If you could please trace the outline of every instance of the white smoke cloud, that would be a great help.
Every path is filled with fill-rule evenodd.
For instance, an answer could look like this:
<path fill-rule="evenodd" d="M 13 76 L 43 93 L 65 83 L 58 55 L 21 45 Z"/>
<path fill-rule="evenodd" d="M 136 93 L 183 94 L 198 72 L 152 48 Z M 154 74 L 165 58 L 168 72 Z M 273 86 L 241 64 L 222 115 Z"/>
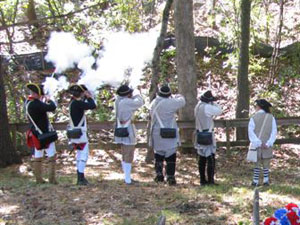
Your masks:
<path fill-rule="evenodd" d="M 43 82 L 45 93 L 45 94 L 51 96 L 52 98 L 56 96 L 58 92 L 62 91 L 67 89 L 69 85 L 69 82 L 68 82 L 66 77 L 64 76 L 62 76 L 57 79 L 56 79 L 53 77 L 47 77 L 44 83 Z"/>
<path fill-rule="evenodd" d="M 87 56 L 89 57 L 85 57 L 81 59 L 77 66 L 77 67 L 83 71 L 87 71 L 91 70 L 91 69 L 93 65 L 96 61 L 94 57 L 92 56 Z"/>
<path fill-rule="evenodd" d="M 52 32 L 48 43 L 48 53 L 46 56 L 46 60 L 51 62 L 56 66 L 55 73 L 61 73 L 67 69 L 72 68 L 76 65 L 83 71 L 78 83 L 85 84 L 93 93 L 98 88 L 104 85 L 108 84 L 116 87 L 125 80 L 129 80 L 131 86 L 136 87 L 140 82 L 145 64 L 145 63 L 151 61 L 157 38 L 159 33 L 157 29 L 154 29 L 149 32 L 143 33 L 130 34 L 125 32 L 112 32 L 105 34 L 104 43 L 104 47 L 96 60 L 92 55 L 93 48 L 76 40 L 73 34 L 62 32 Z M 56 87 L 61 82 L 58 80 L 47 78 L 45 83 L 45 87 L 50 95 L 55 95 L 62 87 Z M 92 69 L 93 63 L 97 63 L 97 69 Z M 130 76 L 125 76 L 129 72 Z M 67 89 L 67 85 L 63 87 Z M 65 85 L 67 82 L 65 79 Z"/>
<path fill-rule="evenodd" d="M 72 33 L 60 32 L 52 32 L 49 40 L 47 43 L 48 48 L 48 52 L 45 57 L 46 61 L 52 62 L 55 67 L 55 73 L 60 73 L 66 70 L 66 69 L 73 68 L 75 64 L 79 64 L 80 60 L 92 54 L 93 48 L 84 43 L 79 42 Z"/>
<path fill-rule="evenodd" d="M 153 30 L 147 33 L 141 33 L 131 34 L 124 32 L 110 33 L 105 36 L 104 49 L 101 53 L 101 57 L 97 59 L 97 70 L 93 70 L 90 68 L 84 71 L 79 83 L 85 84 L 90 89 L 93 91 L 98 87 L 104 84 L 109 84 L 116 87 L 126 78 L 126 71 L 131 71 L 128 78 L 132 87 L 136 87 L 139 84 L 142 77 L 142 71 L 145 66 L 145 63 L 151 61 L 153 53 L 158 35 L 158 30 Z"/>
<path fill-rule="evenodd" d="M 80 63 L 82 59 L 84 59 L 88 57 L 92 54 L 93 48 L 84 43 L 79 42 L 72 33 L 60 32 L 52 32 L 49 40 L 47 43 L 48 48 L 48 52 L 46 56 L 45 55 L 45 60 L 53 63 L 55 67 L 54 73 L 61 73 L 70 68 L 73 68 L 76 64 Z M 68 88 L 69 84 L 67 81 L 66 77 L 60 77 L 58 80 L 52 77 L 48 77 L 44 83 L 46 93 L 52 97 L 56 96 L 58 92 Z"/>

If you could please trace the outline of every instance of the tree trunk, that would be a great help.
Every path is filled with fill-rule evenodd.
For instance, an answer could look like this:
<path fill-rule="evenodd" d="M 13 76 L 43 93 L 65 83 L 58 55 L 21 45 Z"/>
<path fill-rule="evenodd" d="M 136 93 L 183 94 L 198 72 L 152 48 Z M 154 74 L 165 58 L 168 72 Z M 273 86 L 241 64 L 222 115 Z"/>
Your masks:
<path fill-rule="evenodd" d="M 175 0 L 175 27 L 176 49 L 176 67 L 178 78 L 179 92 L 185 96 L 186 102 L 186 106 L 181 110 L 179 115 L 181 120 L 188 121 L 194 120 L 194 108 L 197 102 L 197 81 L 195 65 L 195 44 L 194 35 L 193 12 L 193 0 Z M 182 141 L 188 144 L 192 144 L 193 129 L 185 130 L 181 133 L 181 137 Z M 187 152 L 191 149 L 185 149 L 184 147 L 183 152 Z"/>
<path fill-rule="evenodd" d="M 2 58 L 0 55 L 0 111 L 1 109 L 0 122 L 1 126 L 0 127 L 0 167 L 4 167 L 14 163 L 21 163 L 21 159 L 19 155 L 18 155 L 14 146 L 13 145 L 10 134 L 9 130 L 9 126 L 7 113 L 6 98 L 4 86 L 4 84 L 2 62 Z"/>
<path fill-rule="evenodd" d="M 149 93 L 150 97 L 150 101 L 152 101 L 155 97 L 157 90 L 157 86 L 159 82 L 160 66 L 160 57 L 161 53 L 164 48 L 164 44 L 167 32 L 170 10 L 172 6 L 173 2 L 173 0 L 168 0 L 166 3 L 163 13 L 162 24 L 161 28 L 160 35 L 157 40 L 156 46 L 154 50 L 152 62 L 152 71 L 151 84 Z"/>
<path fill-rule="evenodd" d="M 150 98 L 150 102 L 155 98 L 159 81 L 160 67 L 160 57 L 161 53 L 164 48 L 164 42 L 166 37 L 168 25 L 169 18 L 171 7 L 173 3 L 173 0 L 168 0 L 166 3 L 163 13 L 161 31 L 160 30 L 160 35 L 157 40 L 156 46 L 154 50 L 152 62 L 152 74 L 150 88 L 149 94 Z M 150 163 L 153 161 L 154 157 L 154 153 L 153 148 L 149 147 L 148 147 L 147 151 L 146 160 L 145 158 L 146 163 Z M 149 120 L 147 126 L 147 137 L 148 141 L 147 141 L 149 144 L 151 120 Z"/>
<path fill-rule="evenodd" d="M 270 67 L 269 72 L 269 84 L 270 86 L 274 84 L 276 74 L 278 73 L 278 57 L 280 49 L 281 40 L 283 23 L 284 7 L 285 0 L 280 0 L 280 8 L 279 17 L 278 28 L 276 38 L 274 45 L 273 51 L 271 59 Z"/>
<path fill-rule="evenodd" d="M 236 111 L 236 118 L 249 118 L 249 103 L 250 99 L 249 90 L 248 69 L 249 65 L 249 50 L 250 28 L 250 20 L 251 4 L 251 0 L 242 0 L 240 5 L 241 9 L 241 28 L 240 47 L 239 58 L 238 75 L 237 79 L 238 87 L 237 106 Z M 247 139 L 247 128 L 237 128 L 237 140 Z"/>

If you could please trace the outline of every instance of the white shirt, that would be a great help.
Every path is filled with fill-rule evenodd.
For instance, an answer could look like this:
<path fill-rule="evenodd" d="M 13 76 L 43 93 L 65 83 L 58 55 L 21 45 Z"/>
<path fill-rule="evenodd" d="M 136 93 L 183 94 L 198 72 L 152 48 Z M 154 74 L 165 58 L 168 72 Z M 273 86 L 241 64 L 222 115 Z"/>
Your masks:
<path fill-rule="evenodd" d="M 262 143 L 262 142 L 256 135 L 254 131 L 255 127 L 255 124 L 253 118 L 250 118 L 250 120 L 248 126 L 248 133 L 249 139 L 251 143 L 250 145 L 252 148 L 256 148 L 261 147 Z M 277 127 L 275 118 L 273 116 L 272 125 L 272 129 L 270 137 L 266 143 L 267 147 L 272 147 L 276 139 L 277 133 Z M 260 110 L 256 113 L 265 113 L 265 111 L 264 110 Z"/>
<path fill-rule="evenodd" d="M 205 108 L 205 112 L 206 116 L 211 117 L 213 116 L 217 116 L 221 115 L 222 111 L 221 107 L 217 104 L 213 103 L 214 104 L 206 104 Z"/>

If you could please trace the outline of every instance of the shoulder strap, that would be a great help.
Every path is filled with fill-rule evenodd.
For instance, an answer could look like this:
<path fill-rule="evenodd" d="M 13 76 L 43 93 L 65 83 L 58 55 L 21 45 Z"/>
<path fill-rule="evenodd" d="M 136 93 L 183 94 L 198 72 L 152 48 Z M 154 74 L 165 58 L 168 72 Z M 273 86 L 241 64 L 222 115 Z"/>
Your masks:
<path fill-rule="evenodd" d="M 160 106 L 163 101 L 164 103 L 164 100 L 162 100 L 158 103 L 157 104 L 153 110 L 152 113 L 151 117 L 154 118 L 154 114 L 155 115 L 159 123 L 161 128 L 164 128 L 164 126 L 157 112 L 158 107 Z"/>
<path fill-rule="evenodd" d="M 70 103 L 69 110 L 69 112 L 70 124 L 72 128 L 75 128 L 74 123 L 71 116 L 71 106 L 74 100 Z M 83 115 L 80 121 L 77 126 L 77 127 L 81 128 L 79 127 L 82 127 L 82 125 L 85 120 L 85 115 L 83 112 Z M 86 127 L 86 122 L 85 125 Z"/>
<path fill-rule="evenodd" d="M 200 131 L 203 131 L 200 120 L 197 116 L 196 119 L 198 120 L 199 126 Z M 213 122 L 212 122 L 209 128 L 209 132 L 212 132 L 213 126 Z M 198 106 L 196 111 L 198 115 L 199 108 L 200 110 L 201 102 Z M 205 110 L 205 104 L 204 106 L 204 112 Z"/>
<path fill-rule="evenodd" d="M 29 104 L 33 101 L 29 101 L 26 106 L 26 114 L 34 126 L 37 131 L 41 134 L 43 134 L 43 133 L 40 129 L 36 124 L 29 113 L 28 110 Z"/>
<path fill-rule="evenodd" d="M 260 130 L 258 138 L 261 139 L 261 136 L 265 126 L 268 115 L 267 112 L 264 118 L 262 126 Z"/>
<path fill-rule="evenodd" d="M 198 115 L 199 110 L 201 105 L 201 103 L 199 103 L 196 110 L 196 119 L 198 122 L 199 126 L 199 130 L 202 131 L 202 129 L 201 125 L 200 120 L 197 115 Z"/>
<path fill-rule="evenodd" d="M 121 123 L 118 117 L 118 110 L 119 104 L 121 100 L 119 98 L 115 103 L 116 113 L 115 111 L 116 116 L 117 128 L 122 127 L 128 127 L 131 121 L 131 119 L 128 120 L 128 122 L 127 120 L 125 124 L 121 124 Z"/>

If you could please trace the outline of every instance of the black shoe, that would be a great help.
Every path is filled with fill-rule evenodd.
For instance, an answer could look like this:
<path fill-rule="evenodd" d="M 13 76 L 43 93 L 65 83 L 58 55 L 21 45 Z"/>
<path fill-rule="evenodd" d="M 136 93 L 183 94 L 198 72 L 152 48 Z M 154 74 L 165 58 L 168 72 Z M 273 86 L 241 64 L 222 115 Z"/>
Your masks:
<path fill-rule="evenodd" d="M 251 186 L 256 187 L 260 186 L 259 185 L 258 183 L 253 182 L 252 181 Z"/>
<path fill-rule="evenodd" d="M 265 182 L 264 181 L 263 186 L 270 186 L 269 182 Z"/>
<path fill-rule="evenodd" d="M 84 176 L 82 180 L 82 185 L 88 185 L 90 183 L 88 181 Z"/>
<path fill-rule="evenodd" d="M 126 183 L 125 181 L 123 182 L 127 185 L 138 185 L 139 183 L 140 182 L 133 179 L 131 179 L 131 183 Z"/>
<path fill-rule="evenodd" d="M 205 179 L 205 181 L 200 181 L 200 186 L 204 186 L 208 185 L 208 183 Z"/>
<path fill-rule="evenodd" d="M 160 175 L 157 175 L 154 179 L 154 181 L 158 183 L 163 182 L 164 182 L 164 176 Z"/>
<path fill-rule="evenodd" d="M 85 179 L 83 180 L 81 180 L 77 181 L 77 185 L 82 186 L 86 186 L 90 183 Z"/>
<path fill-rule="evenodd" d="M 168 177 L 167 180 L 169 186 L 175 186 L 176 185 L 176 181 L 175 177 Z"/>
<path fill-rule="evenodd" d="M 77 181 L 77 185 L 84 186 L 88 185 L 89 183 L 85 177 L 84 178 L 84 173 L 81 173 L 77 171 L 77 177 L 78 175 Z"/>

